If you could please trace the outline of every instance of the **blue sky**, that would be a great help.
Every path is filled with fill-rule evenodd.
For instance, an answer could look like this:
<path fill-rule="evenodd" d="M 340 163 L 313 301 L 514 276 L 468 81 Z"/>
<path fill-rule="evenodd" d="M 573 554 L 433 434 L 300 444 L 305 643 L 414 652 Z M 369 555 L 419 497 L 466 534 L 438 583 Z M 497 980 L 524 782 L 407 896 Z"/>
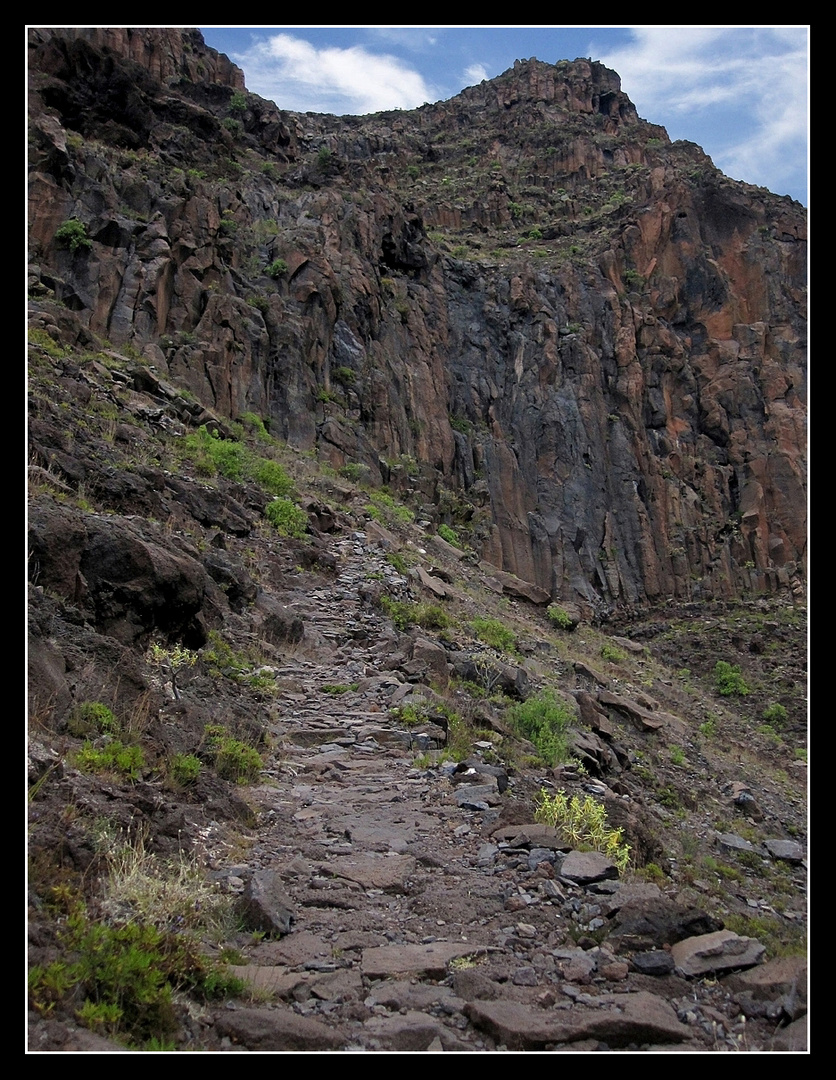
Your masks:
<path fill-rule="evenodd" d="M 357 114 L 395 108 L 410 108 L 451 97 L 467 86 L 499 75 L 518 59 L 534 57 L 550 63 L 588 55 L 620 73 L 623 87 L 643 118 L 665 126 L 672 139 L 687 139 L 699 144 L 727 175 L 791 196 L 807 205 L 809 26 L 779 26 L 627 26 L 622 27 L 470 26 L 200 27 L 208 45 L 228 54 L 244 71 L 248 89 L 289 110 Z"/>

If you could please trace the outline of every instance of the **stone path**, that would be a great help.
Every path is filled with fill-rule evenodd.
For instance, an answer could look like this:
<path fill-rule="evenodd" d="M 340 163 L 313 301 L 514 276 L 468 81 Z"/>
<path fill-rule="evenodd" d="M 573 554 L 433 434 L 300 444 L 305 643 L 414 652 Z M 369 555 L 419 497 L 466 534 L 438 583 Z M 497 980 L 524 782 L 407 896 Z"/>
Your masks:
<path fill-rule="evenodd" d="M 406 590 L 406 583 L 360 533 L 339 543 L 340 571 L 333 587 L 316 589 L 291 606 L 305 623 L 307 649 L 275 671 L 278 682 L 293 688 L 281 694 L 281 712 L 271 732 L 277 746 L 271 781 L 255 791 L 261 821 L 245 868 L 229 867 L 230 882 L 239 874 L 257 882 L 267 908 L 272 903 L 291 932 L 245 946 L 248 962 L 236 972 L 252 986 L 255 1004 L 225 1009 L 215 1020 L 226 1047 L 259 1050 L 450 1050 L 643 1047 L 684 1043 L 694 1049 L 737 1047 L 746 1022 L 737 1010 L 704 1012 L 688 996 L 689 984 L 670 975 L 672 964 L 645 965 L 648 975 L 588 937 L 631 896 L 660 895 L 655 886 L 621 886 L 611 879 L 581 886 L 582 870 L 568 880 L 543 836 L 514 838 L 520 828 L 490 836 L 500 800 L 497 776 L 476 776 L 479 786 L 457 785 L 452 765 L 416 768 L 415 757 L 439 736 L 403 726 L 389 710 L 422 689 L 396 670 L 398 640 L 385 619 L 362 600 L 371 575 L 385 575 L 391 587 Z M 513 780 L 503 802 L 514 802 Z"/>

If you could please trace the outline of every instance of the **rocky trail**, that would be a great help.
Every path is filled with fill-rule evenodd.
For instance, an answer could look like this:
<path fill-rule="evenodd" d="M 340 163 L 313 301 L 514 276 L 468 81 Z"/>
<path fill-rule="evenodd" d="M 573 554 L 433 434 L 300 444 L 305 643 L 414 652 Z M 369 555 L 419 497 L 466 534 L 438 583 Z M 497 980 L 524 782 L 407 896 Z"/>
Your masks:
<path fill-rule="evenodd" d="M 484 764 L 493 747 L 488 739 L 464 764 L 429 762 L 445 744 L 446 733 L 438 724 L 404 725 L 397 707 L 433 698 L 421 667 L 412 667 L 412 683 L 398 669 L 398 634 L 364 596 L 371 575 L 388 575 L 390 585 L 406 592 L 407 580 L 391 570 L 382 549 L 359 531 L 335 544 L 336 576 L 287 605 L 305 624 L 305 642 L 270 671 L 282 689 L 280 717 L 267 725 L 272 751 L 260 783 L 246 791 L 256 819 L 242 863 L 230 862 L 225 830 L 211 821 L 201 835 L 213 879 L 243 905 L 250 931 L 224 947 L 238 952 L 232 969 L 248 989 L 243 999 L 189 1015 L 180 1037 L 190 1044 L 221 1050 L 278 1051 L 369 1050 L 404 1051 L 678 1049 L 695 1050 L 796 1049 L 803 1045 L 806 966 L 790 958 L 755 968 L 757 975 L 720 980 L 716 976 L 763 959 L 763 945 L 718 929 L 722 924 L 694 906 L 675 902 L 652 882 L 618 880 L 613 865 L 600 855 L 569 850 L 554 829 L 535 824 L 530 809 L 537 782 L 555 783 L 548 774 L 527 776 Z M 579 792 L 614 795 L 601 780 L 570 783 Z M 90 1034 L 80 1031 L 78 1047 L 89 1047 Z"/>
<path fill-rule="evenodd" d="M 298 116 L 245 91 L 243 73 L 189 29 L 37 28 L 30 30 L 28 808 L 28 1052 L 807 1051 L 806 223 L 801 205 L 722 176 L 700 149 L 639 118 L 615 73 L 592 61 L 524 62 L 445 103 L 362 118 Z"/>

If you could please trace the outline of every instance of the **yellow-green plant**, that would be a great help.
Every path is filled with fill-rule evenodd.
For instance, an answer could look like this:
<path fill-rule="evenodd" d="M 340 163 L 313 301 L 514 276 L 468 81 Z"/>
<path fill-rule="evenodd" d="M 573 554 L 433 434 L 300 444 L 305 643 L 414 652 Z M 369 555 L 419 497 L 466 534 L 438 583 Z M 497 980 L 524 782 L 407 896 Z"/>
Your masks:
<path fill-rule="evenodd" d="M 570 797 L 561 789 L 551 795 L 542 788 L 536 804 L 535 821 L 559 828 L 573 845 L 587 846 L 602 853 L 610 859 L 622 873 L 628 868 L 630 856 L 630 846 L 623 842 L 623 829 L 610 827 L 603 804 L 587 795 L 582 801 L 575 795 Z"/>
<path fill-rule="evenodd" d="M 159 669 L 163 675 L 168 678 L 175 700 L 180 700 L 180 696 L 177 679 L 181 672 L 195 665 L 198 658 L 198 653 L 178 644 L 170 648 L 166 648 L 155 642 L 150 646 L 146 658 L 149 664 Z"/>

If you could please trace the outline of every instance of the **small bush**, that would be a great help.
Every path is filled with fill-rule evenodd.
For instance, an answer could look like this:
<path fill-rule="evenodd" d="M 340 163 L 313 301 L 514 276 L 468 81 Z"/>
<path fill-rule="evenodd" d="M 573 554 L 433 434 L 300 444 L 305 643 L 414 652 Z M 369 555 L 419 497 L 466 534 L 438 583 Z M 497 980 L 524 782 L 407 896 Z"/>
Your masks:
<path fill-rule="evenodd" d="M 772 703 L 763 710 L 762 715 L 763 720 L 771 727 L 781 729 L 785 727 L 788 716 L 787 709 L 778 703 Z"/>
<path fill-rule="evenodd" d="M 356 380 L 356 375 L 352 368 L 341 366 L 331 371 L 331 378 L 344 386 L 352 386 Z"/>
<path fill-rule="evenodd" d="M 741 674 L 741 669 L 739 665 L 732 665 L 725 661 L 718 661 L 714 669 L 715 683 L 720 696 L 747 696 L 750 691 Z"/>
<path fill-rule="evenodd" d="M 280 258 L 276 258 L 272 263 L 267 266 L 266 271 L 267 274 L 274 279 L 277 279 L 284 276 L 288 270 L 288 265 L 286 261 Z"/>
<path fill-rule="evenodd" d="M 376 521 L 388 524 L 399 522 L 405 524 L 414 521 L 414 514 L 412 510 L 397 501 L 387 492 L 379 490 L 371 493 L 371 503 L 365 507 L 366 512 Z"/>
<path fill-rule="evenodd" d="M 68 730 L 71 735 L 81 738 L 86 738 L 96 734 L 115 734 L 119 728 L 119 724 L 115 715 L 108 707 L 99 702 L 83 702 L 74 707 L 68 720 Z"/>
<path fill-rule="evenodd" d="M 256 458 L 248 472 L 251 472 L 252 478 L 271 494 L 282 497 L 288 496 L 293 489 L 293 482 L 283 467 L 277 462 L 267 458 Z"/>
<path fill-rule="evenodd" d="M 449 526 L 443 523 L 438 526 L 438 535 L 448 543 L 457 548 L 461 548 L 462 545 L 457 533 Z"/>
<path fill-rule="evenodd" d="M 135 780 L 144 766 L 144 757 L 141 747 L 134 745 L 126 745 L 117 738 L 101 747 L 97 747 L 88 742 L 74 755 L 74 763 L 79 769 L 95 772 L 111 772 Z"/>
<path fill-rule="evenodd" d="M 513 632 L 497 619 L 480 617 L 471 620 L 471 627 L 479 639 L 493 648 L 506 652 L 514 652 L 516 648 L 516 638 Z"/>
<path fill-rule="evenodd" d="M 92 243 L 87 234 L 87 228 L 82 222 L 75 218 L 71 218 L 63 223 L 55 233 L 55 240 L 62 246 L 67 248 L 74 254 L 80 250 L 84 250 L 92 248 Z"/>
<path fill-rule="evenodd" d="M 702 735 L 707 738 L 712 738 L 716 736 L 717 730 L 716 717 L 710 716 L 706 721 L 699 726 L 699 730 Z"/>
<path fill-rule="evenodd" d="M 280 535 L 291 538 L 300 539 L 305 535 L 308 522 L 307 515 L 288 498 L 279 497 L 268 504 L 264 514 Z"/>
<path fill-rule="evenodd" d="M 214 767 L 219 776 L 242 785 L 253 783 L 259 777 L 263 764 L 261 756 L 255 748 L 231 736 L 222 725 L 210 725 L 206 729 L 208 751 L 212 757 Z"/>
<path fill-rule="evenodd" d="M 187 786 L 196 782 L 202 767 L 202 763 L 195 755 L 178 753 L 174 755 L 170 762 L 169 773 L 172 780 L 179 786 Z"/>
<path fill-rule="evenodd" d="M 567 737 L 567 731 L 574 718 L 567 705 L 557 699 L 553 691 L 544 691 L 509 709 L 507 715 L 509 721 L 518 734 L 533 743 L 541 759 L 548 765 L 552 767 L 567 760 L 569 756 Z"/>
<path fill-rule="evenodd" d="M 339 475 L 356 483 L 363 483 L 369 480 L 371 470 L 368 465 L 354 462 L 349 462 L 340 467 L 338 471 Z"/>
<path fill-rule="evenodd" d="M 562 630 L 569 631 L 573 629 L 575 624 L 567 612 L 562 608 L 556 605 L 550 605 L 547 609 L 547 616 L 552 624 Z"/>
<path fill-rule="evenodd" d="M 610 662 L 619 662 L 626 659 L 626 654 L 610 643 L 605 643 L 601 649 L 601 654 L 602 658 Z"/>
<path fill-rule="evenodd" d="M 29 974 L 29 993 L 34 1009 L 48 1015 L 58 1003 L 66 1007 L 77 1002 L 76 1015 L 82 1024 L 104 1034 L 123 1038 L 132 1046 L 173 1034 L 177 1028 L 172 996 L 175 990 L 189 989 L 204 999 L 243 992 L 243 983 L 203 956 L 195 938 L 169 932 L 134 921 L 118 926 L 91 917 L 80 903 L 73 905 L 57 936 L 65 957 L 45 966 L 32 967 Z"/>
<path fill-rule="evenodd" d="M 610 858 L 622 874 L 629 865 L 630 847 L 623 842 L 623 831 L 619 828 L 613 829 L 609 827 L 604 806 L 588 795 L 581 801 L 577 796 L 567 797 L 564 791 L 558 791 L 551 796 L 542 788 L 535 813 L 535 821 L 560 829 L 574 846 L 588 846 Z"/>

